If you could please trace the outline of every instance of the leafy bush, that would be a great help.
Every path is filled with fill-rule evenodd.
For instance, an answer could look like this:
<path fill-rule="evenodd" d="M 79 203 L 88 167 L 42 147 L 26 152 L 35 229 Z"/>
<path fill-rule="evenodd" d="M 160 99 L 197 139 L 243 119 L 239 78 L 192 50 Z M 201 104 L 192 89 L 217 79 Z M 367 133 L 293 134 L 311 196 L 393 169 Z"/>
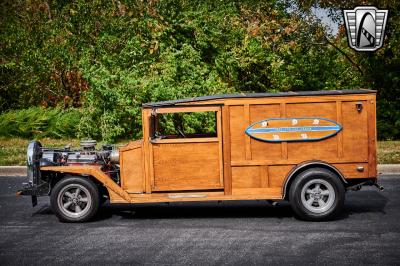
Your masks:
<path fill-rule="evenodd" d="M 77 131 L 77 126 L 80 120 L 81 113 L 76 109 L 63 110 L 56 108 L 48 108 L 32 107 L 28 109 L 10 111 L 0 114 L 0 136 L 6 136 L 11 137 L 16 136 L 26 138 L 42 138 L 46 137 L 57 138 L 65 138 L 76 137 Z"/>

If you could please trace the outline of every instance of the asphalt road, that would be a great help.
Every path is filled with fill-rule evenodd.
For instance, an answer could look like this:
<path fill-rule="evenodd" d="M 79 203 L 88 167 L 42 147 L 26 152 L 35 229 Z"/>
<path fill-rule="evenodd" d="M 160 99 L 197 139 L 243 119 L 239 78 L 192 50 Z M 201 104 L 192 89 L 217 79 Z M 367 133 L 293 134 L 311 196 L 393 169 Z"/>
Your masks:
<path fill-rule="evenodd" d="M 382 176 L 380 183 L 386 188 L 383 192 L 371 187 L 355 192 L 347 192 L 345 210 L 337 220 L 328 222 L 307 222 L 296 220 L 288 203 L 282 202 L 276 208 L 264 201 L 209 203 L 197 203 L 157 204 L 133 206 L 126 205 L 104 206 L 95 221 L 84 224 L 68 224 L 60 223 L 50 210 L 48 197 L 40 198 L 38 206 L 32 209 L 29 197 L 16 197 L 15 192 L 24 178 L 12 177 L 0 177 L 0 265 L 44 265 L 67 264 L 82 265 L 95 264 L 99 265 L 110 264 L 214 265 L 227 264 L 231 265 L 274 264 L 350 264 L 354 265 L 367 264 L 400 264 L 400 176 Z"/>

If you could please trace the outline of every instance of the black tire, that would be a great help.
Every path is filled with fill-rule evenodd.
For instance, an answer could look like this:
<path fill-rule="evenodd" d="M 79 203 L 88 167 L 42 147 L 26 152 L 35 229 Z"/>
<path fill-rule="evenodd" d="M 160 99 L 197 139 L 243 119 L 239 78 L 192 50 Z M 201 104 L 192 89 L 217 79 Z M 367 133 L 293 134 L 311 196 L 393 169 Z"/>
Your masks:
<path fill-rule="evenodd" d="M 101 207 L 107 202 L 109 198 L 107 189 L 103 186 L 102 187 L 98 187 L 99 193 L 100 204 L 99 207 Z"/>
<path fill-rule="evenodd" d="M 90 179 L 76 176 L 67 176 L 55 184 L 51 192 L 50 201 L 52 210 L 61 222 L 85 222 L 91 219 L 95 215 L 99 208 L 100 202 L 99 192 L 97 186 Z"/>
<path fill-rule="evenodd" d="M 344 206 L 345 194 L 345 189 L 343 183 L 335 173 L 323 168 L 312 168 L 300 173 L 293 182 L 290 188 L 289 195 L 289 199 L 292 209 L 299 218 L 311 221 L 320 221 L 333 219 L 335 217 L 340 213 Z"/>

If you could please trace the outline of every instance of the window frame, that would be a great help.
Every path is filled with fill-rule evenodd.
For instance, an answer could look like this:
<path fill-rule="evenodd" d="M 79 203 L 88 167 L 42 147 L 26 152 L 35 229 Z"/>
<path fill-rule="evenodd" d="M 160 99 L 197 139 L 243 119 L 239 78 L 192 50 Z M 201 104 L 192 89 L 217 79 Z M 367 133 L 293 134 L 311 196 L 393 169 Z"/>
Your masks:
<path fill-rule="evenodd" d="M 212 142 L 219 142 L 222 137 L 222 127 L 221 106 L 212 105 L 210 106 L 189 106 L 179 107 L 167 107 L 153 108 L 150 117 L 149 126 L 149 130 L 150 142 L 155 144 L 170 143 L 189 143 Z M 154 137 L 155 130 L 156 120 L 154 120 L 158 114 L 186 113 L 195 113 L 198 112 L 216 112 L 216 137 L 205 137 L 183 138 L 179 138 L 163 139 Z"/>

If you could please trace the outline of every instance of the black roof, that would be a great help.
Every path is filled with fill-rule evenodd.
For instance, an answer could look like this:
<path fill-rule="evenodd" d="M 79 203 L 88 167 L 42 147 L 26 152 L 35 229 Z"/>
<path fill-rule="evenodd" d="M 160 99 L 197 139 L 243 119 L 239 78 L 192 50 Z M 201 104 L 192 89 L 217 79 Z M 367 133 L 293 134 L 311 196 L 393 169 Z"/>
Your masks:
<path fill-rule="evenodd" d="M 161 107 L 173 106 L 179 104 L 189 103 L 194 102 L 214 100 L 221 99 L 244 98 L 252 98 L 275 97 L 300 96 L 327 95 L 336 95 L 355 94 L 376 93 L 376 90 L 361 89 L 357 90 L 337 90 L 309 91 L 289 92 L 267 93 L 249 93 L 227 94 L 220 94 L 214 95 L 189 98 L 175 100 L 156 102 L 149 103 L 145 103 L 141 106 L 145 107 L 143 108 Z"/>

